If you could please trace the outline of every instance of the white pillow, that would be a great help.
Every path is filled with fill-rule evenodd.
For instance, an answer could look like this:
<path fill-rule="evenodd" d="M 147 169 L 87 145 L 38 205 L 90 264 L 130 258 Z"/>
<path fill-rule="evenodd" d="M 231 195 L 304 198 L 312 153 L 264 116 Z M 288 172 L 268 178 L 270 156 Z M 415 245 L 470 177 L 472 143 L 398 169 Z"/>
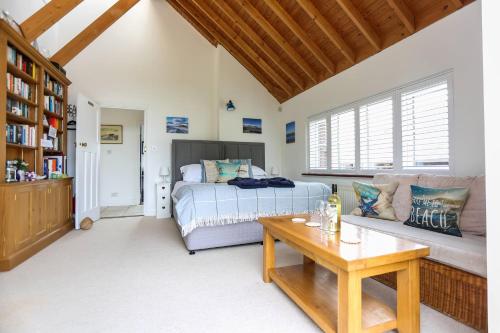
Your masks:
<path fill-rule="evenodd" d="M 252 165 L 253 178 L 257 179 L 266 178 L 268 177 L 268 174 L 261 168 L 257 166 Z"/>
<path fill-rule="evenodd" d="M 201 165 L 199 164 L 189 164 L 191 165 L 182 166 L 180 169 L 182 176 L 183 181 L 190 182 L 196 182 L 201 183 L 202 179 L 202 172 Z"/>

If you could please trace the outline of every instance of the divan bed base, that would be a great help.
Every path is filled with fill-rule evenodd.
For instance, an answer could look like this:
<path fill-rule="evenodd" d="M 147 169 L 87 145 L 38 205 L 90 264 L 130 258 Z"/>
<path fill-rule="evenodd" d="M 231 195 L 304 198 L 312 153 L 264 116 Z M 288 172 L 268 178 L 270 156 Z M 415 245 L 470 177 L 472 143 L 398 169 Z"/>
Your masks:
<path fill-rule="evenodd" d="M 465 271 L 445 265 L 429 259 L 422 259 L 420 267 L 421 287 L 421 302 L 428 306 L 461 322 L 473 328 L 482 332 L 487 332 L 487 279 Z M 396 290 L 396 273 L 390 273 L 374 277 L 374 279 Z"/>

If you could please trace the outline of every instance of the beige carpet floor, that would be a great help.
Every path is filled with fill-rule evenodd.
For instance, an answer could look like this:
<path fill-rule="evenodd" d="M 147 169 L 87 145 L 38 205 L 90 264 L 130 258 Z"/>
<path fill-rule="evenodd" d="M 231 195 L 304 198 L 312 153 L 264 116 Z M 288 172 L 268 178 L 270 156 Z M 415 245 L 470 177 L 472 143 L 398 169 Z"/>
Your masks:
<path fill-rule="evenodd" d="M 172 221 L 141 217 L 99 220 L 90 231 L 73 231 L 11 271 L 0 273 L 0 333 L 67 332 L 253 332 L 320 332 L 314 323 L 284 294 L 273 284 L 264 284 L 261 279 L 261 259 L 262 247 L 258 245 L 241 246 L 197 252 L 195 256 L 189 256 Z M 422 332 L 435 333 L 453 333 L 472 332 L 474 331 L 422 305 Z M 392 290 L 372 281 L 366 281 L 365 291 L 383 298 L 394 307 L 395 295 Z M 277 243 L 278 264 L 298 263 L 302 258 L 282 243 Z"/>

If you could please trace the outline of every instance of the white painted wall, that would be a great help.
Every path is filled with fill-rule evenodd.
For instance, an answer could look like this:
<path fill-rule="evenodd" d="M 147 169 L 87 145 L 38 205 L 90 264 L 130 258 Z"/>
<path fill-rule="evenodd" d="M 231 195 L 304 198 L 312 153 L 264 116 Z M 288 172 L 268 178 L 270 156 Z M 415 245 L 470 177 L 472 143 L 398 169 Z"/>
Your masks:
<path fill-rule="evenodd" d="M 305 134 L 307 117 L 402 85 L 448 69 L 454 69 L 454 127 L 455 141 L 451 142 L 452 153 L 455 157 L 454 164 L 456 175 L 473 175 L 484 174 L 484 154 L 481 31 L 481 10 L 479 1 L 470 5 L 376 55 L 299 95 L 283 104 L 282 125 L 292 120 L 296 120 L 296 144 L 283 145 L 283 163 L 286 175 L 297 180 L 306 169 L 306 141 Z M 327 181 L 323 178 L 319 181 Z"/>
<path fill-rule="evenodd" d="M 109 206 L 138 205 L 140 202 L 140 128 L 143 123 L 144 112 L 137 110 L 129 110 L 101 108 L 101 124 L 114 125 L 122 125 L 123 129 L 123 144 L 101 144 L 100 173 L 100 206 Z"/>

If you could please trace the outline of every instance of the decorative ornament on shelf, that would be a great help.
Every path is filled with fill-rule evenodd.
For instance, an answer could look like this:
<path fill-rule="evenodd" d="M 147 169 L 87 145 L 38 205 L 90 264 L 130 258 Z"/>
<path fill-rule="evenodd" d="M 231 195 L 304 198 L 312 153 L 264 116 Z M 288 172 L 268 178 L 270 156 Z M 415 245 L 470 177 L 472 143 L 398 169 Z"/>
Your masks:
<path fill-rule="evenodd" d="M 236 109 L 236 108 L 233 102 L 231 101 L 233 100 L 229 100 L 226 104 L 226 110 L 229 111 L 235 111 Z"/>
<path fill-rule="evenodd" d="M 161 178 L 163 183 L 167 183 L 168 182 L 168 178 L 170 175 L 170 168 L 165 166 L 161 166 L 160 168 L 160 172 L 159 174 Z"/>
<path fill-rule="evenodd" d="M 271 169 L 271 175 L 274 177 L 279 176 L 279 171 L 278 167 L 274 166 L 272 166 Z"/>

